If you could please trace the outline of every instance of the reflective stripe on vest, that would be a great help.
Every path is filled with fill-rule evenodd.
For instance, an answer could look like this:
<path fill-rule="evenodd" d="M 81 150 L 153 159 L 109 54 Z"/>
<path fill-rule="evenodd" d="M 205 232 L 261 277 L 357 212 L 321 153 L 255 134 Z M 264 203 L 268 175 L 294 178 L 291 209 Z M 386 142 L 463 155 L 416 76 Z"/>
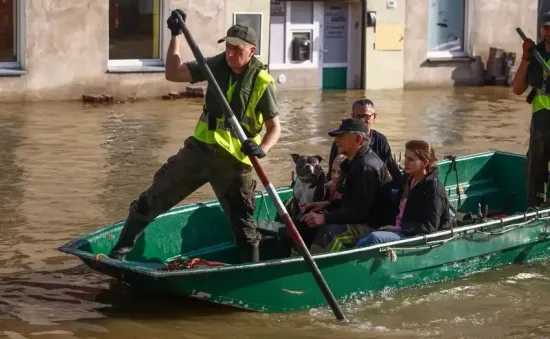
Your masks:
<path fill-rule="evenodd" d="M 537 93 L 534 98 L 532 104 L 532 113 L 536 113 L 538 111 L 543 109 L 550 110 L 550 94 L 546 93 L 546 85 L 541 88 L 537 90 Z M 548 76 L 543 69 L 543 84 L 545 84 L 547 80 Z M 550 64 L 550 59 L 546 62 L 549 66 Z"/>
<path fill-rule="evenodd" d="M 217 119 L 216 130 L 208 130 L 208 119 L 207 115 L 203 113 L 195 128 L 194 137 L 203 142 L 210 144 L 216 143 L 225 149 L 237 159 L 242 162 L 251 166 L 250 159 L 241 152 L 241 144 L 230 126 L 226 126 L 225 116 Z M 262 112 L 256 113 L 256 106 L 270 83 L 275 88 L 274 80 L 272 76 L 263 69 L 258 74 L 245 111 L 240 123 L 246 134 L 246 132 L 253 136 L 252 140 L 259 145 L 261 141 L 260 133 L 264 122 Z M 231 82 L 229 88 L 226 94 L 226 97 L 230 103 L 235 86 Z"/>

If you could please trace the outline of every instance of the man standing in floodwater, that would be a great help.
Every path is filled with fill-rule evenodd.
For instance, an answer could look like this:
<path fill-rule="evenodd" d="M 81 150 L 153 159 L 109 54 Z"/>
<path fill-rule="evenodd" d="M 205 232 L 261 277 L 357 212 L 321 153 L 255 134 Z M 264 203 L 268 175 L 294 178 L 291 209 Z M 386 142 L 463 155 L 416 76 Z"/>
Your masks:
<path fill-rule="evenodd" d="M 275 94 L 274 78 L 266 71 L 267 67 L 254 56 L 257 38 L 253 29 L 243 25 L 234 25 L 228 29 L 226 36 L 218 40 L 218 44 L 225 41 L 225 52 L 207 59 L 207 63 L 248 138 L 242 145 L 226 120 L 221 104 L 215 98 L 213 89 L 208 86 L 202 113 L 194 131 L 194 135 L 187 138 L 182 149 L 170 158 L 155 174 L 151 186 L 130 204 L 129 214 L 118 240 L 108 256 L 122 260 L 133 248 L 137 239 L 152 220 L 178 203 L 206 183 L 210 183 L 232 227 L 237 245 L 242 251 L 242 261 L 259 261 L 259 244 L 261 237 L 254 220 L 256 182 L 252 177 L 252 165 L 248 156 L 263 158 L 279 139 L 281 131 Z M 176 12 L 186 21 L 186 14 L 180 9 L 173 11 L 167 22 L 172 35 L 167 55 L 165 76 L 168 81 L 194 83 L 206 80 L 197 61 L 182 63 L 179 54 L 182 31 Z M 265 123 L 266 133 L 262 139 L 260 133 Z"/>
<path fill-rule="evenodd" d="M 532 89 L 526 100 L 532 107 L 532 115 L 530 129 L 530 137 L 526 163 L 527 195 L 527 207 L 538 207 L 546 201 L 546 193 L 548 182 L 548 163 L 550 159 L 550 93 L 548 79 L 548 74 L 545 74 L 542 67 L 534 57 L 533 51 L 538 51 L 545 61 L 550 65 L 550 12 L 545 12 L 541 18 L 540 33 L 544 40 L 536 44 L 530 39 L 525 40 L 522 46 L 523 52 L 522 59 L 513 80 L 513 94 L 522 95 L 530 84 Z"/>

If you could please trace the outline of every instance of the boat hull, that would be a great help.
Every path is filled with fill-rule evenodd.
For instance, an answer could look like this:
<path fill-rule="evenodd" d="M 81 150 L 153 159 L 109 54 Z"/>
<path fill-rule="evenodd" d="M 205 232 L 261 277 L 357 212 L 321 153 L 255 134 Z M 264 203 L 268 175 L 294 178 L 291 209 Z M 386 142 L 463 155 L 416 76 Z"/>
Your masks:
<path fill-rule="evenodd" d="M 340 302 L 394 288 L 407 288 L 459 278 L 511 264 L 521 264 L 548 258 L 550 242 L 548 222 L 550 209 L 536 212 L 518 213 L 525 207 L 522 182 L 503 184 L 510 180 L 502 174 L 495 174 L 494 170 L 505 164 L 508 171 L 521 167 L 525 160 L 521 156 L 494 152 L 465 157 L 456 160 L 464 167 L 461 173 L 466 180 L 460 188 L 453 182 L 445 183 L 451 200 L 456 204 L 460 193 L 461 206 L 475 206 L 478 200 L 489 201 L 496 209 L 505 211 L 508 216 L 467 225 L 425 236 L 417 236 L 390 243 L 332 253 L 319 254 L 313 257 L 334 295 Z M 205 231 L 216 239 L 203 240 L 198 233 L 185 234 L 184 229 L 192 224 L 192 216 L 206 208 L 212 218 L 212 208 L 219 208 L 216 201 L 178 207 L 165 215 L 166 223 L 161 220 L 150 226 L 144 242 L 130 261 L 112 260 L 103 255 L 113 245 L 123 223 L 119 222 L 60 247 L 61 251 L 78 256 L 91 268 L 118 279 L 131 286 L 151 292 L 168 293 L 201 299 L 238 308 L 274 313 L 326 306 L 326 301 L 303 259 L 299 257 L 284 257 L 279 251 L 277 236 L 267 236 L 262 246 L 262 262 L 240 264 L 236 258 L 236 251 L 228 225 L 219 220 L 217 225 Z M 168 257 L 180 254 L 228 262 L 227 266 L 168 271 L 160 270 Z M 271 220 L 271 227 L 276 227 L 274 207 L 268 197 L 259 193 L 257 200 L 258 209 L 257 220 Z M 278 190 L 283 200 L 291 195 L 290 188 L 282 188 Z M 185 243 L 188 238 L 203 242 L 200 246 L 193 242 Z M 452 165 L 444 161 L 439 168 Z M 179 233 L 165 232 L 167 227 Z M 510 204 L 510 197 L 517 200 Z"/>

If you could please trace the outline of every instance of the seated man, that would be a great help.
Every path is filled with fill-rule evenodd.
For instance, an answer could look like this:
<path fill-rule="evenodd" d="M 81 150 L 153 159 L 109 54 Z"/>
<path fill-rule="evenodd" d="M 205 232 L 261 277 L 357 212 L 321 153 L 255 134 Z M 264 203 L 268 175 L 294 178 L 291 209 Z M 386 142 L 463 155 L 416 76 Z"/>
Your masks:
<path fill-rule="evenodd" d="M 405 237 L 421 234 L 429 234 L 444 229 L 448 229 L 452 225 L 453 219 L 451 212 L 452 208 L 445 192 L 445 187 L 438 179 L 439 172 L 436 163 L 435 151 L 430 144 L 422 140 L 411 140 L 405 144 L 405 165 L 406 181 L 404 185 L 399 191 L 396 198 L 394 211 L 395 221 L 392 225 L 381 227 L 376 231 L 371 233 L 356 244 L 360 247 L 399 240 Z"/>
<path fill-rule="evenodd" d="M 353 247 L 358 240 L 380 226 L 386 225 L 391 219 L 391 178 L 385 165 L 369 146 L 369 139 L 366 126 L 359 118 L 344 119 L 337 130 L 329 132 L 329 135 L 334 137 L 340 154 L 344 154 L 347 158 L 341 165 L 342 170 L 341 177 L 338 183 L 338 191 L 342 193 L 342 197 L 328 201 L 310 203 L 302 206 L 303 216 L 301 220 L 310 227 L 321 227 L 317 233 L 311 246 L 311 253 L 318 253 L 328 251 L 338 251 L 344 246 Z"/>
<path fill-rule="evenodd" d="M 374 104 L 370 99 L 360 99 L 353 103 L 351 116 L 362 120 L 365 124 L 370 138 L 370 147 L 385 164 L 392 178 L 392 188 L 399 189 L 403 184 L 403 177 L 395 160 L 392 155 L 391 149 L 387 139 L 383 134 L 373 129 L 373 125 L 376 118 L 376 114 Z M 331 171 L 334 159 L 335 159 L 338 153 L 336 143 L 333 143 L 331 148 L 328 165 L 329 165 L 327 180 L 331 180 Z"/>

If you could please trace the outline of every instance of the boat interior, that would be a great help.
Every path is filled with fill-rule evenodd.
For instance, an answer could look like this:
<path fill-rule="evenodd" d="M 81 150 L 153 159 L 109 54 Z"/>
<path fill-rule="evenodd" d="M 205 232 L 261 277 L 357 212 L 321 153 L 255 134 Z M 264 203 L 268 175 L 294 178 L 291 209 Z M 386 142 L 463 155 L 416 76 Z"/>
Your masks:
<path fill-rule="evenodd" d="M 447 157 L 439 162 L 439 178 L 446 188 L 447 195 L 458 213 L 460 225 L 483 222 L 495 218 L 526 212 L 526 195 L 524 174 L 525 156 L 503 152 L 489 152 L 460 157 Z M 136 264 L 162 267 L 168 261 L 175 258 L 199 258 L 209 261 L 218 261 L 228 264 L 242 264 L 240 252 L 235 245 L 231 229 L 219 204 L 214 200 L 196 204 L 179 206 L 156 218 L 148 227 L 126 259 Z M 289 253 L 281 240 L 279 229 L 284 226 L 278 219 L 276 209 L 267 192 L 257 192 L 255 217 L 263 237 L 260 249 L 260 261 L 279 259 L 288 257 Z M 73 245 L 75 250 L 95 254 L 107 254 L 117 238 L 123 223 L 119 222 L 113 225 L 83 237 Z M 277 190 L 282 202 L 292 197 L 292 189 L 288 187 Z"/>

